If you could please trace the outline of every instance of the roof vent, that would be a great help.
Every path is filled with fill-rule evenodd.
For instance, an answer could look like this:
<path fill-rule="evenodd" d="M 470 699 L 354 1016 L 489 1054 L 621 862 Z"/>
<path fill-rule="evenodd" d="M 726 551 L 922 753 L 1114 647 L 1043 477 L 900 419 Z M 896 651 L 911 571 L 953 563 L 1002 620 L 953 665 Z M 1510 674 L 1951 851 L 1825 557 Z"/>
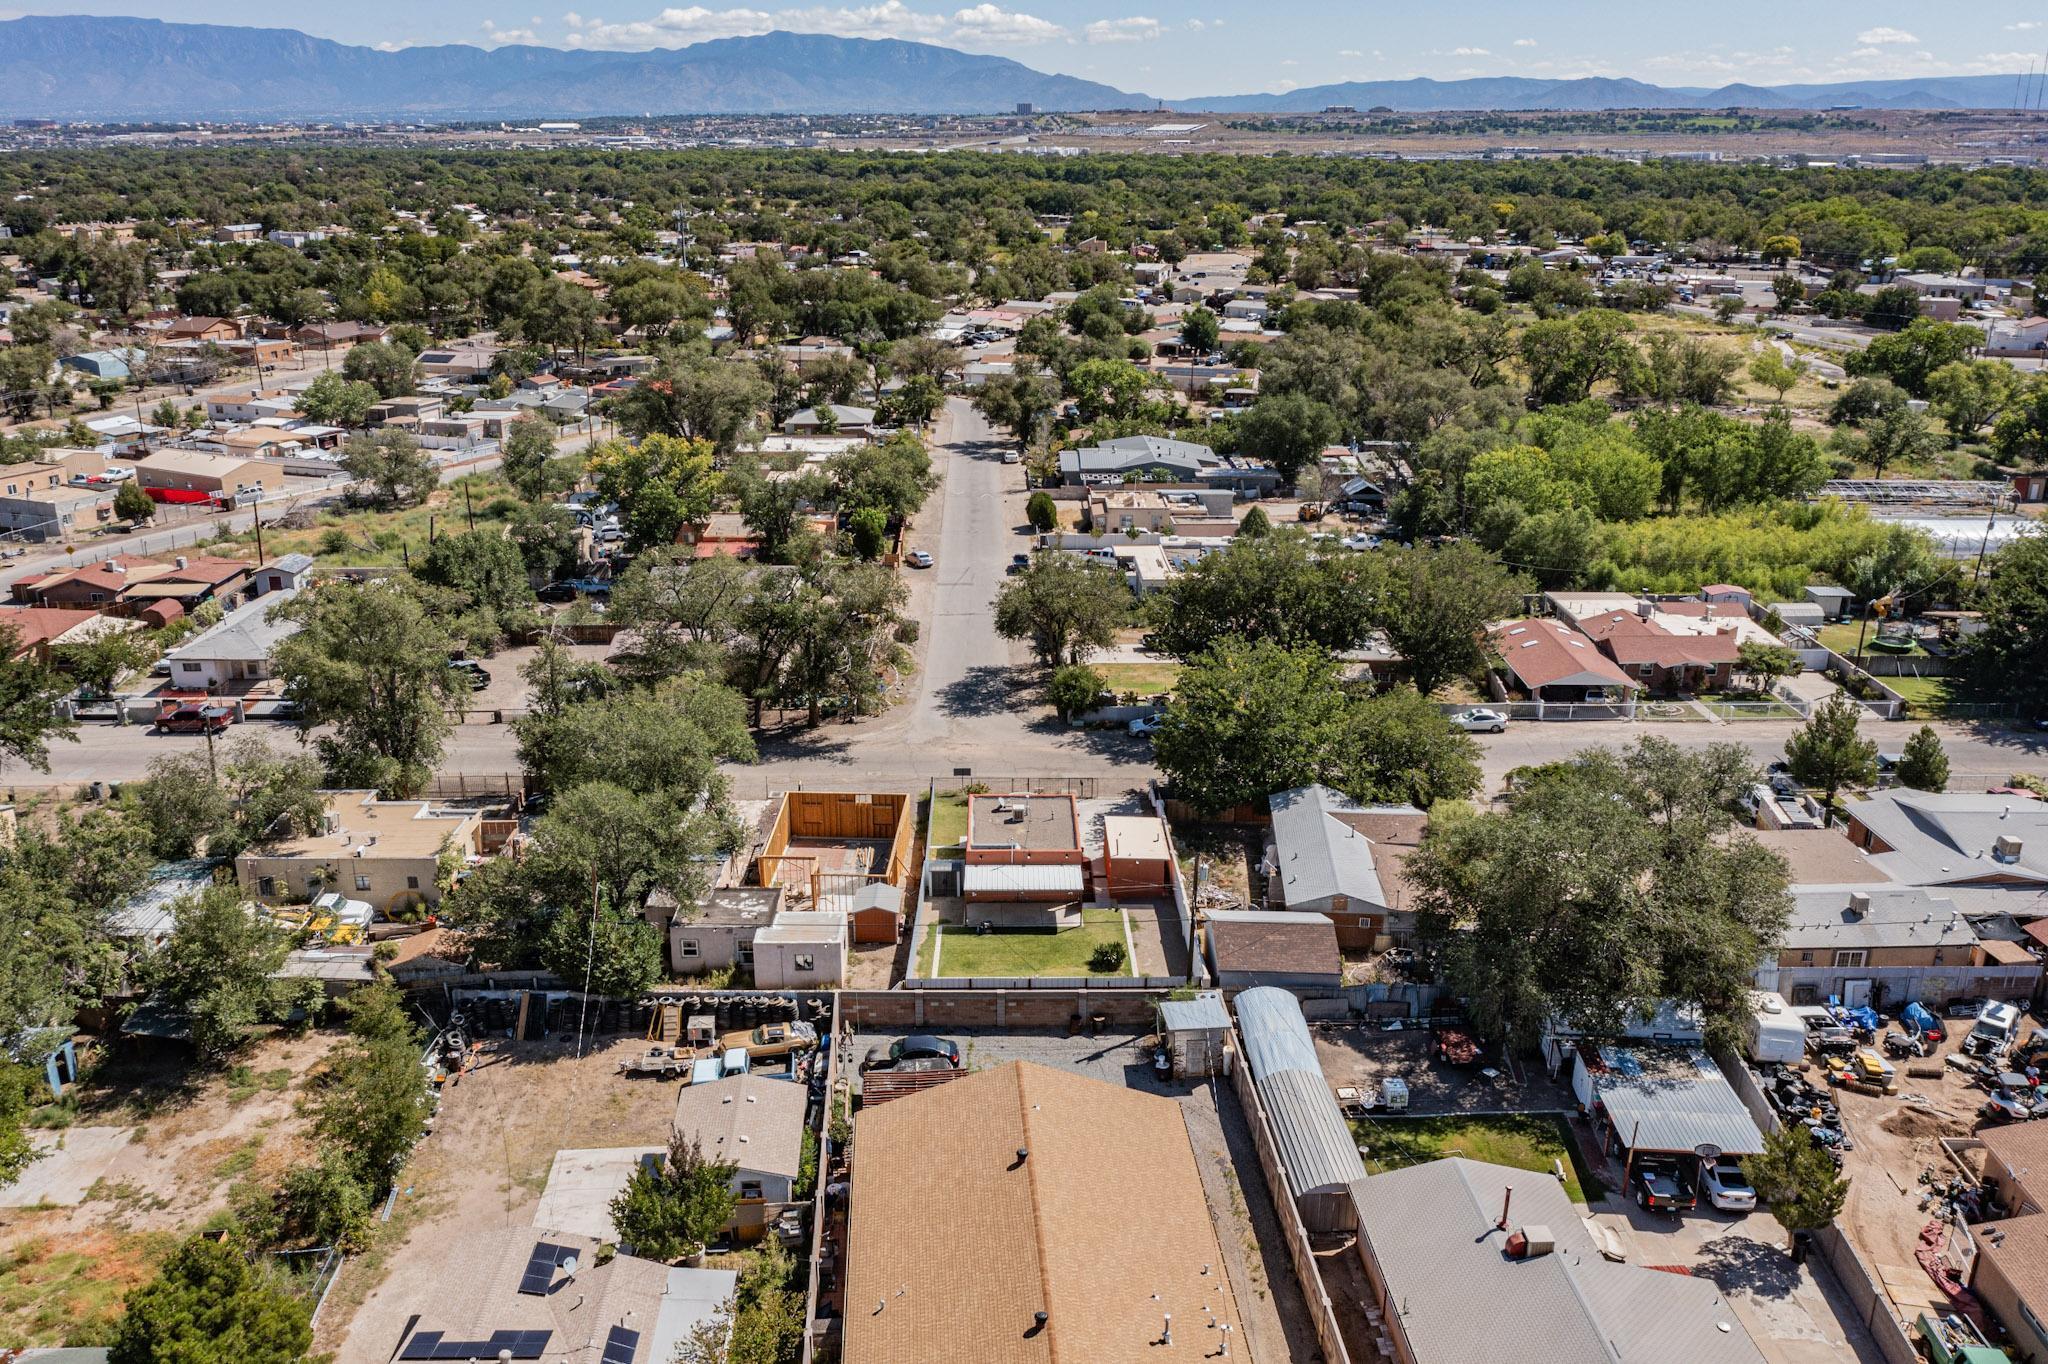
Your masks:
<path fill-rule="evenodd" d="M 1851 918 L 1860 919 L 1867 916 L 1870 910 L 1871 902 L 1869 893 L 1861 891 L 1855 891 L 1850 894 L 1848 906 L 1848 913 Z"/>
<path fill-rule="evenodd" d="M 1554 1248 L 1554 1237 L 1546 1225 L 1532 1224 L 1522 1227 L 1510 1235 L 1505 1244 L 1506 1253 L 1513 1259 L 1534 1259 L 1549 1254 Z"/>
<path fill-rule="evenodd" d="M 2016 863 L 2020 860 L 2023 844 L 2020 837 L 2012 835 L 2001 835 L 1996 839 L 1993 849 L 1994 860 L 2004 863 Z"/>

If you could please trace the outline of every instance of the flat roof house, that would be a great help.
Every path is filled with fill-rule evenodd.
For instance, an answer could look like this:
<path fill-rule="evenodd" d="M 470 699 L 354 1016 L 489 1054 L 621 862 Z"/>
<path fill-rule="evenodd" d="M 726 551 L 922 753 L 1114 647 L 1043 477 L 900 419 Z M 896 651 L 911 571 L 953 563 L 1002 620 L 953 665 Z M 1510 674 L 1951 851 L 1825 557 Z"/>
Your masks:
<path fill-rule="evenodd" d="M 11 538 L 35 542 L 69 539 L 77 531 L 111 521 L 114 493 L 111 486 L 71 484 L 62 467 L 34 463 L 0 469 L 0 532 Z"/>
<path fill-rule="evenodd" d="M 1086 888 L 1086 861 L 1074 797 L 1064 794 L 976 795 L 969 798 L 968 827 L 963 847 L 962 895 L 968 900 L 1079 900 Z"/>
<path fill-rule="evenodd" d="M 1185 1123 L 1176 1101 L 1037 1064 L 1013 1061 L 858 1113 L 848 1233 L 842 1360 L 847 1364 L 1046 1364 L 1159 1364 L 1163 1319 L 1170 1313 L 1182 1352 L 1205 1352 L 1229 1325 L 1240 1353 L 1247 1347 Z"/>
<path fill-rule="evenodd" d="M 1269 905 L 1294 912 L 1315 912 L 1330 918 L 1340 945 L 1371 949 L 1384 938 L 1404 936 L 1413 930 L 1412 906 L 1400 868 L 1421 839 L 1428 815 L 1413 805 L 1365 806 L 1328 787 L 1315 785 L 1272 794 L 1268 799 L 1271 827 L 1265 854 Z"/>
<path fill-rule="evenodd" d="M 228 499 L 244 493 L 269 493 L 283 490 L 285 475 L 281 464 L 261 459 L 189 449 L 160 449 L 136 464 L 136 483 L 160 502 L 197 502 Z"/>
<path fill-rule="evenodd" d="M 706 1161 L 728 1161 L 738 1167 L 730 1184 L 740 1201 L 726 1227 L 742 1241 L 756 1240 L 794 1199 L 808 1099 L 807 1087 L 799 1082 L 770 1075 L 749 1073 L 683 1087 L 678 1094 L 672 1125 L 673 1135 L 698 1142 Z"/>
<path fill-rule="evenodd" d="M 423 800 L 383 801 L 372 791 L 325 792 L 326 814 L 319 831 L 251 849 L 236 858 L 236 876 L 244 891 L 270 903 L 310 899 L 318 886 L 368 900 L 382 914 L 402 905 L 439 904 L 445 863 L 482 855 L 482 818 L 476 810 L 444 809 Z"/>
<path fill-rule="evenodd" d="M 1792 912 L 1774 963 L 1758 972 L 1758 987 L 1783 994 L 1794 1005 L 1817 1004 L 1833 995 L 1852 1007 L 1866 1005 L 1887 1010 L 1913 1000 L 1936 1005 L 1954 998 L 2028 999 L 2042 977 L 2041 963 L 2018 944 L 1996 939 L 1985 940 L 1953 901 L 1924 887 L 1881 884 L 1794 885 Z"/>
<path fill-rule="evenodd" d="M 844 912 L 820 910 L 794 911 L 786 909 L 778 912 L 774 922 L 756 932 L 753 939 L 753 976 L 757 989 L 811 989 L 831 987 L 844 979 L 849 936 L 848 918 Z"/>
<path fill-rule="evenodd" d="M 1549 1175 L 1454 1156 L 1362 1178 L 1350 1186 L 1359 1228 L 1357 1250 L 1373 1297 L 1368 1304 L 1401 1364 L 1449 1364 L 1453 1361 L 1540 1360 L 1547 1364 L 1612 1364 L 1617 1360 L 1683 1361 L 1687 1364 L 1762 1364 L 1765 1358 L 1720 1290 L 1707 1279 L 1607 1261 L 1560 1183 Z"/>
<path fill-rule="evenodd" d="M 688 976 L 735 966 L 752 971 L 755 935 L 772 923 L 784 897 L 781 887 L 719 886 L 705 893 L 687 913 L 681 912 L 668 892 L 657 890 L 647 899 L 648 916 L 666 931 L 670 969 L 676 974 Z"/>

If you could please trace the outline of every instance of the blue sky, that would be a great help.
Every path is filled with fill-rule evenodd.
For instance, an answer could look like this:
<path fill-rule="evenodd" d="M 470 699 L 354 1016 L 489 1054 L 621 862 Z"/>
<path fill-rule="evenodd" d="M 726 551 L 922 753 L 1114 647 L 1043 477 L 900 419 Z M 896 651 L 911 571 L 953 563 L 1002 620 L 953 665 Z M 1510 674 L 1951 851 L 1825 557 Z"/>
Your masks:
<path fill-rule="evenodd" d="M 1710 5 L 1659 0 L 1458 0 L 1440 5 L 1372 0 L 1259 0 L 1251 5 L 1124 0 L 986 0 L 938 5 L 925 0 L 852 0 L 844 4 L 637 0 L 459 0 L 354 0 L 344 5 L 296 6 L 245 0 L 0 0 L 0 18 L 32 13 L 142 14 L 167 20 L 298 27 L 322 37 L 367 45 L 531 43 L 559 47 L 641 49 L 782 29 L 925 41 L 1012 57 L 1029 65 L 1165 97 L 1281 90 L 1348 80 L 1497 75 L 1627 75 L 1665 85 L 1773 84 L 1946 74 L 2017 73 L 2048 51 L 2048 7 L 2039 0 L 1975 0 L 1937 5 L 1923 0 L 1818 0 L 1726 0 Z"/>

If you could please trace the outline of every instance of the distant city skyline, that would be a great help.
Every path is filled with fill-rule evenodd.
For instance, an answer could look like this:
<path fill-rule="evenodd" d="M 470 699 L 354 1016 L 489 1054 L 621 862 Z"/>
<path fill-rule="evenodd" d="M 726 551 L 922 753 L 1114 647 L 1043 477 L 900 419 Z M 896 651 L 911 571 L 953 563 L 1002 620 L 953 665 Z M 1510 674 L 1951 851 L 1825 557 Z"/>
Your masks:
<path fill-rule="evenodd" d="M 1080 0 L 934 5 L 892 0 L 840 5 L 664 5 L 658 0 L 594 0 L 579 10 L 521 0 L 358 0 L 350 5 L 297 8 L 237 0 L 66 0 L 48 4 L 0 2 L 0 19 L 33 14 L 127 15 L 181 22 L 296 28 L 319 37 L 372 47 L 528 44 L 568 49 L 637 50 L 785 29 L 850 37 L 897 38 L 1007 56 L 1037 69 L 1076 76 L 1165 98 L 1284 91 L 1347 81 L 1508 76 L 1554 79 L 1583 76 L 1627 77 L 1665 86 L 1779 85 L 1929 76 L 2015 74 L 2040 68 L 2048 45 L 2048 12 L 2038 0 L 1999 0 L 1935 11 L 1923 3 L 1805 6 L 1737 0 L 1706 9 L 1659 0 L 1631 5 L 1555 0 L 1548 13 L 1502 0 L 1475 0 L 1447 9 L 1338 0 L 1271 0 L 1253 12 L 1221 4 L 1146 5 L 1145 0 L 1114 10 Z"/>

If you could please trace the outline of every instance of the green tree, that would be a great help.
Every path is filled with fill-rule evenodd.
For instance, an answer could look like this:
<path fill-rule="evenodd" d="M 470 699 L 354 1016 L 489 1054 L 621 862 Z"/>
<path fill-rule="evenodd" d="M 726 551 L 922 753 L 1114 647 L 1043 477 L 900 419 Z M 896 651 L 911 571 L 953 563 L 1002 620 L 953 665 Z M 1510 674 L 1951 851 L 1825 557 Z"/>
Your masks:
<path fill-rule="evenodd" d="M 614 412 L 622 428 L 636 438 L 662 436 L 679 445 L 706 441 L 716 455 L 729 458 L 770 398 L 770 391 L 757 372 L 742 364 L 687 354 L 664 361 L 616 402 Z"/>
<path fill-rule="evenodd" d="M 1132 595 L 1120 572 L 1067 553 L 1039 553 L 1026 568 L 1006 581 L 993 603 L 996 630 L 1003 638 L 1027 640 L 1040 664 L 1082 663 L 1089 654 L 1108 647 L 1132 612 Z"/>
<path fill-rule="evenodd" d="M 864 506 L 853 511 L 848 519 L 848 529 L 855 554 L 861 559 L 871 561 L 879 557 L 886 547 L 888 538 L 888 514 L 880 506 Z"/>
<path fill-rule="evenodd" d="M 1906 742 L 1897 771 L 1900 784 L 1911 789 L 1940 793 L 1946 789 L 1950 773 L 1950 764 L 1937 733 L 1929 726 L 1923 725 Z"/>
<path fill-rule="evenodd" d="M 1863 319 L 1869 325 L 1894 331 L 1901 331 L 1921 320 L 1922 307 L 1918 293 L 1908 285 L 1894 285 L 1880 289 L 1868 299 L 1863 308 Z"/>
<path fill-rule="evenodd" d="M 141 965 L 142 977 L 155 994 L 188 1018 L 193 1045 L 206 1063 L 219 1065 L 239 1050 L 256 1024 L 283 1022 L 294 1010 L 318 1005 L 318 981 L 281 981 L 273 978 L 293 946 L 291 936 L 247 903 L 237 886 L 214 886 L 174 903 L 171 937 Z"/>
<path fill-rule="evenodd" d="M 2037 531 L 2017 538 L 1992 557 L 1978 599 L 1984 629 L 1967 638 L 1965 660 L 1970 681 L 1979 694 L 2008 698 L 2034 717 L 2048 717 L 2048 534 Z"/>
<path fill-rule="evenodd" d="M 1008 430 L 1021 449 L 1028 449 L 1040 436 L 1047 420 L 1060 403 L 1060 386 L 1051 377 L 1024 369 L 1020 367 L 1016 373 L 991 376 L 973 392 L 972 405 L 989 423 Z"/>
<path fill-rule="evenodd" d="M 1795 358 L 1789 359 L 1773 347 L 1767 346 L 1753 357 L 1748 368 L 1749 377 L 1759 385 L 1773 390 L 1782 405 L 1788 391 L 1798 383 L 1806 368 L 1805 362 Z"/>
<path fill-rule="evenodd" d="M 1274 532 L 1269 518 L 1262 507 L 1253 506 L 1239 523 L 1238 536 L 1253 539 L 1261 539 L 1269 536 Z"/>
<path fill-rule="evenodd" d="M 1026 503 L 1026 518 L 1033 529 L 1042 533 L 1052 531 L 1058 525 L 1058 514 L 1057 503 L 1049 493 L 1041 489 L 1032 492 Z"/>
<path fill-rule="evenodd" d="M 601 495 L 620 506 L 620 520 L 630 548 L 637 551 L 675 543 L 685 527 L 703 523 L 711 513 L 722 477 L 715 469 L 716 447 L 708 440 L 654 434 L 632 445 L 622 441 L 601 442 L 588 451 L 587 465 Z"/>
<path fill-rule="evenodd" d="M 1815 1139 L 1805 1124 L 1793 1123 L 1767 1135 L 1762 1153 L 1739 1161 L 1744 1174 L 1761 1197 L 1769 1204 L 1774 1218 L 1793 1237 L 1831 1225 L 1845 1205 L 1849 1185 L 1829 1153 Z"/>
<path fill-rule="evenodd" d="M 382 429 L 353 435 L 343 446 L 341 466 L 351 479 L 369 485 L 370 499 L 388 508 L 421 503 L 438 484 L 438 472 L 413 435 L 400 429 Z"/>
<path fill-rule="evenodd" d="M 1846 355 L 1843 367 L 1853 376 L 1887 378 L 1914 398 L 1928 398 L 1931 376 L 1948 365 L 1964 361 L 1972 350 L 1983 345 L 1984 334 L 1972 326 L 1921 319 L 1909 323 L 1889 323 L 1873 315 L 1866 318 L 1873 326 L 1903 327 L 1892 335 L 1874 338 L 1867 347 Z M 1877 297 L 1881 300 L 1894 291 L 1888 290 Z M 1911 296 L 1917 311 L 1917 296 Z"/>
<path fill-rule="evenodd" d="M 922 508 L 934 483 L 929 455 L 922 441 L 908 433 L 900 433 L 884 441 L 864 444 L 828 459 L 824 471 L 842 509 L 850 511 L 868 507 L 880 508 L 892 523 L 909 518 Z"/>
<path fill-rule="evenodd" d="M 372 787 L 396 796 L 419 791 L 438 762 L 450 724 L 447 708 L 467 688 L 446 665 L 455 654 L 454 640 L 426 608 L 417 590 L 396 579 L 361 583 L 330 583 L 272 609 L 274 614 L 300 627 L 276 647 L 273 658 L 287 695 L 301 706 L 298 722 L 302 735 L 321 731 L 314 744 L 336 786 Z"/>
<path fill-rule="evenodd" d="M 363 424 L 371 407 L 379 400 L 379 391 L 371 383 L 349 379 L 339 372 L 325 370 L 300 394 L 298 408 L 311 421 L 345 427 L 355 427 Z"/>
<path fill-rule="evenodd" d="M 417 374 L 416 353 L 394 342 L 370 342 L 354 346 L 345 356 L 341 373 L 346 380 L 370 384 L 380 399 L 412 395 L 416 390 Z"/>
<path fill-rule="evenodd" d="M 382 1193 L 424 1131 L 433 1106 L 419 1062 L 419 1034 L 406 1017 L 404 1004 L 393 986 L 381 984 L 368 987 L 349 1000 L 351 1042 L 337 1054 L 321 1083 L 316 1102 L 315 1131 L 342 1154 L 359 1182 L 374 1194 Z"/>
<path fill-rule="evenodd" d="M 566 491 L 577 481 L 575 460 L 556 457 L 557 432 L 552 422 L 538 415 L 526 414 L 508 424 L 502 447 L 501 469 L 505 479 L 522 498 L 529 502 L 540 502 Z"/>
<path fill-rule="evenodd" d="M 481 529 L 439 536 L 413 570 L 421 581 L 459 593 L 466 605 L 486 619 L 494 632 L 503 630 L 517 613 L 532 606 L 535 597 L 519 547 L 498 529 Z"/>
<path fill-rule="evenodd" d="M 1781 313 L 1787 312 L 1806 299 L 1807 287 L 1797 275 L 1789 272 L 1782 272 L 1773 278 L 1771 286 L 1776 302 L 1776 310 Z"/>
<path fill-rule="evenodd" d="M 111 1364 L 298 1364 L 311 1348 L 310 1305 L 252 1264 L 238 1245 L 202 1234 L 187 1239 L 149 1282 L 130 1294 L 109 1350 Z"/>
<path fill-rule="evenodd" d="M 1481 787 L 1478 747 L 1469 735 L 1453 727 L 1437 706 L 1412 689 L 1400 688 L 1352 701 L 1346 708 L 1341 735 L 1336 739 L 1337 769 L 1333 784 L 1354 798 L 1367 803 L 1410 803 L 1426 810 L 1439 801 L 1470 799 Z"/>
<path fill-rule="evenodd" d="M 82 691 L 95 696 L 109 696 L 121 678 L 142 668 L 155 659 L 155 649 L 131 632 L 105 631 L 82 643 L 55 645 L 50 654 L 57 669 L 76 682 Z"/>
<path fill-rule="evenodd" d="M 54 707 L 70 688 L 52 668 L 21 655 L 18 633 L 10 626 L 0 623 L 0 767 L 10 760 L 26 763 L 40 771 L 48 772 L 48 744 L 54 737 L 77 743 L 75 723 L 62 720 Z"/>
<path fill-rule="evenodd" d="M 666 1162 L 656 1171 L 640 1165 L 609 1207 L 621 1242 L 642 1257 L 667 1263 L 697 1252 L 724 1228 L 738 1204 L 734 1181 L 739 1167 L 734 1162 L 707 1159 L 697 1136 L 678 1133 L 672 1135 Z"/>
<path fill-rule="evenodd" d="M 1182 346 L 1192 351 L 1205 354 L 1215 350 L 1220 334 L 1220 325 L 1215 314 L 1205 307 L 1198 305 L 1182 313 L 1180 337 Z"/>
<path fill-rule="evenodd" d="M 1944 365 L 1927 376 L 1927 392 L 1931 410 L 1943 421 L 1955 441 L 1972 439 L 1999 417 L 2016 395 L 2020 377 L 2013 368 L 1997 360 L 1960 360 Z"/>
<path fill-rule="evenodd" d="M 1210 814 L 1326 778 L 1346 715 L 1334 663 L 1326 653 L 1312 648 L 1289 649 L 1271 641 L 1225 638 L 1192 659 L 1182 672 L 1154 742 L 1156 760 L 1177 797 Z"/>
<path fill-rule="evenodd" d="M 1596 308 L 1568 318 L 1539 320 L 1523 331 L 1519 352 L 1530 377 L 1530 400 L 1538 406 L 1584 401 L 1597 382 L 1621 378 L 1635 355 L 1627 337 L 1634 325 L 1623 314 Z"/>
<path fill-rule="evenodd" d="M 1298 392 L 1263 396 L 1239 417 L 1235 428 L 1239 447 L 1248 455 L 1271 463 L 1285 483 L 1291 484 L 1340 433 L 1336 414 L 1325 404 Z"/>
<path fill-rule="evenodd" d="M 1071 663 L 1055 669 L 1046 683 L 1046 699 L 1062 720 L 1069 720 L 1078 715 L 1094 709 L 1107 684 L 1103 674 L 1085 664 Z"/>
<path fill-rule="evenodd" d="M 1822 790 L 1827 807 L 1834 808 L 1838 794 L 1845 788 L 1867 786 L 1876 780 L 1877 743 L 1862 739 L 1857 731 L 1861 706 L 1846 694 L 1836 694 L 1812 709 L 1807 723 L 1788 740 L 1784 749 L 1790 774 L 1804 785 Z"/>
<path fill-rule="evenodd" d="M 670 795 L 688 804 L 718 789 L 718 763 L 753 761 L 756 749 L 745 727 L 744 701 L 734 691 L 700 672 L 686 672 L 655 684 L 549 707 L 538 696 L 535 709 L 513 722 L 523 764 L 544 788 L 561 793 L 589 783 L 608 781 L 639 795 Z"/>
<path fill-rule="evenodd" d="M 1644 739 L 1625 752 L 1590 749 L 1522 784 L 1504 811 L 1436 819 L 1405 873 L 1416 890 L 1419 940 L 1437 955 L 1484 1036 L 1519 1045 L 1533 1041 L 1545 1024 L 1558 1017 L 1589 1032 L 1613 1031 L 1629 1019 L 1647 1019 L 1667 1000 L 1701 1007 L 1715 1036 L 1731 1036 L 1745 1010 L 1756 960 L 1775 947 L 1789 912 L 1786 865 L 1780 857 L 1733 828 L 1727 809 L 1756 772 L 1747 752 L 1731 744 L 1684 750 L 1666 740 Z"/>
<path fill-rule="evenodd" d="M 30 1096 L 39 1086 L 39 1078 L 33 1069 L 0 1056 L 0 1188 L 18 1179 L 36 1157 L 25 1126 L 30 1106 Z"/>
<path fill-rule="evenodd" d="M 1390 571 L 1373 618 L 1408 665 L 1409 678 L 1425 697 L 1453 678 L 1476 673 L 1484 663 L 1484 631 L 1489 624 L 1516 613 L 1525 584 L 1480 547 L 1462 542 L 1434 549 L 1418 548 L 1380 555 Z"/>
<path fill-rule="evenodd" d="M 1785 646 L 1752 639 L 1739 642 L 1737 650 L 1737 669 L 1755 678 L 1761 690 L 1767 693 L 1772 692 L 1779 678 L 1797 674 L 1801 669 L 1801 664 L 1795 651 Z"/>
<path fill-rule="evenodd" d="M 1156 648 L 1187 660 L 1226 638 L 1270 640 L 1287 647 L 1311 645 L 1338 652 L 1355 646 L 1371 628 L 1377 604 L 1378 561 L 1373 555 L 1320 553 L 1297 531 L 1235 538 L 1222 551 L 1205 555 L 1146 600 L 1146 614 L 1157 635 Z"/>
<path fill-rule="evenodd" d="M 156 503 L 150 496 L 132 481 L 125 481 L 117 489 L 113 506 L 114 514 L 121 519 L 140 524 L 152 520 L 156 513 Z"/>

